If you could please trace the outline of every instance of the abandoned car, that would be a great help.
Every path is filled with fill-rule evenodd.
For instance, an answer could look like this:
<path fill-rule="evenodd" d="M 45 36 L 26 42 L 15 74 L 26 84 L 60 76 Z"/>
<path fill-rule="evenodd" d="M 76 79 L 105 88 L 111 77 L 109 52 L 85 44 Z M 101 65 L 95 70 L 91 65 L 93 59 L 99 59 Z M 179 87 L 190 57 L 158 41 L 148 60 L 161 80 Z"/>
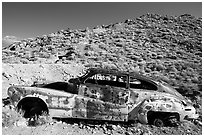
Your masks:
<path fill-rule="evenodd" d="M 87 73 L 80 77 L 70 79 L 69 82 L 56 82 L 43 85 L 27 86 L 9 86 L 8 93 L 11 103 L 19 110 L 23 111 L 24 117 L 28 118 L 34 115 L 48 114 L 52 117 L 67 118 L 74 118 L 98 120 L 123 121 L 125 122 L 138 120 L 142 123 L 148 124 L 147 123 L 159 126 L 165 126 L 170 121 L 182 121 L 185 119 L 196 119 L 198 116 L 194 107 L 192 106 L 190 101 L 186 100 L 183 96 L 170 86 L 161 82 L 157 82 L 152 79 L 135 72 L 125 72 L 114 70 L 110 70 L 95 68 L 89 68 Z"/>

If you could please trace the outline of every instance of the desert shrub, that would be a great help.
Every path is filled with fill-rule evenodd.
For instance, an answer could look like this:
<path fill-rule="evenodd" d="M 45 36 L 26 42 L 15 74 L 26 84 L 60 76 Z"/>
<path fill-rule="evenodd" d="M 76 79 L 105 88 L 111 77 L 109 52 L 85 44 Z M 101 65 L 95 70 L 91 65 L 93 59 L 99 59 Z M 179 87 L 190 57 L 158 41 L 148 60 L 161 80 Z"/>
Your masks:
<path fill-rule="evenodd" d="M 166 68 L 162 63 L 158 62 L 155 63 L 151 63 L 146 66 L 153 71 L 161 71 L 166 69 Z"/>
<path fill-rule="evenodd" d="M 149 63 L 147 67 L 152 71 L 155 71 L 156 70 L 155 65 L 156 64 L 151 63 L 150 65 Z"/>
<path fill-rule="evenodd" d="M 177 86 L 177 80 L 174 78 L 170 78 L 169 83 L 171 86 Z"/>
<path fill-rule="evenodd" d="M 157 59 L 159 59 L 163 58 L 163 55 L 157 55 Z"/>
<path fill-rule="evenodd" d="M 178 86 L 177 91 L 183 95 L 186 95 L 187 92 L 189 92 L 189 90 L 187 86 L 188 85 L 181 84 L 183 85 L 179 85 L 179 88 Z"/>
<path fill-rule="evenodd" d="M 99 47 L 100 49 L 107 50 L 107 46 L 104 44 L 100 44 Z"/>
<path fill-rule="evenodd" d="M 196 77 L 192 77 L 191 80 L 193 83 L 199 83 L 199 79 L 195 76 Z"/>
<path fill-rule="evenodd" d="M 21 63 L 25 64 L 29 64 L 31 62 L 25 58 L 21 58 L 20 61 Z"/>
<path fill-rule="evenodd" d="M 202 57 L 202 52 L 198 51 L 194 53 L 196 56 Z"/>
<path fill-rule="evenodd" d="M 118 47 L 123 47 L 123 43 L 120 43 L 118 42 L 114 44 Z"/>
<path fill-rule="evenodd" d="M 9 127 L 13 125 L 14 125 L 14 123 L 18 121 L 23 119 L 23 118 L 21 114 L 16 112 L 16 111 L 7 107 L 3 107 L 2 112 L 2 127 Z"/>
<path fill-rule="evenodd" d="M 191 79 L 189 77 L 185 80 L 189 83 L 191 83 Z"/>
<path fill-rule="evenodd" d="M 157 71 L 161 71 L 167 68 L 164 67 L 166 66 L 164 66 L 161 64 L 156 64 L 155 67 Z"/>
<path fill-rule="evenodd" d="M 179 71 L 183 70 L 182 69 L 182 63 L 180 62 L 176 62 L 175 64 L 175 68 Z"/>
<path fill-rule="evenodd" d="M 140 57 L 135 55 L 131 55 L 128 57 L 135 61 L 138 61 Z"/>
<path fill-rule="evenodd" d="M 180 76 L 182 76 L 184 78 L 188 77 L 187 76 L 185 69 L 184 71 L 183 69 L 181 73 L 180 71 Z"/>
<path fill-rule="evenodd" d="M 154 37 L 154 38 L 151 39 L 151 42 L 154 43 L 159 43 L 159 39 Z"/>
<path fill-rule="evenodd" d="M 146 73 L 150 73 L 151 71 L 151 69 L 150 69 L 146 67 L 145 66 L 145 71 Z"/>
<path fill-rule="evenodd" d="M 39 116 L 39 118 L 35 121 L 29 121 L 27 120 L 26 122 L 28 126 L 37 126 L 49 123 L 53 122 L 53 120 L 50 116 L 46 115 L 41 115 L 43 116 Z"/>
<path fill-rule="evenodd" d="M 45 52 L 41 52 L 43 53 L 39 53 L 39 57 L 44 58 L 50 58 L 50 54 L 49 54 Z"/>
<path fill-rule="evenodd" d="M 167 69 L 168 72 L 177 72 L 177 70 L 175 66 L 174 65 L 172 66 L 173 65 L 167 67 Z"/>
<path fill-rule="evenodd" d="M 153 52 L 151 55 L 152 58 L 156 58 L 157 55 L 158 54 Z"/>
<path fill-rule="evenodd" d="M 107 58 L 111 61 L 116 62 L 117 60 L 117 58 L 112 56 L 110 56 Z"/>
<path fill-rule="evenodd" d="M 188 97 L 192 100 L 193 100 L 197 97 L 195 96 L 200 96 L 201 95 L 201 91 L 198 85 L 194 84 L 190 84 L 189 82 L 188 84 L 182 83 L 184 84 L 180 84 L 177 90 L 183 95 Z"/>
<path fill-rule="evenodd" d="M 84 50 L 89 50 L 87 51 L 92 50 L 93 50 L 93 47 L 92 49 L 91 44 L 87 44 L 84 48 Z"/>
<path fill-rule="evenodd" d="M 45 114 L 44 114 L 41 116 L 39 116 L 39 119 L 34 121 L 29 121 L 29 119 L 25 119 L 22 112 L 18 112 L 12 108 L 10 108 L 12 107 L 8 105 L 4 107 L 3 106 L 2 113 L 2 127 L 10 127 L 15 125 L 16 126 L 23 126 L 21 125 L 28 126 L 34 126 L 41 125 L 52 122 L 53 121 L 51 117 Z"/>
<path fill-rule="evenodd" d="M 166 76 L 160 76 L 160 79 L 165 82 L 168 83 L 170 82 L 170 79 Z"/>

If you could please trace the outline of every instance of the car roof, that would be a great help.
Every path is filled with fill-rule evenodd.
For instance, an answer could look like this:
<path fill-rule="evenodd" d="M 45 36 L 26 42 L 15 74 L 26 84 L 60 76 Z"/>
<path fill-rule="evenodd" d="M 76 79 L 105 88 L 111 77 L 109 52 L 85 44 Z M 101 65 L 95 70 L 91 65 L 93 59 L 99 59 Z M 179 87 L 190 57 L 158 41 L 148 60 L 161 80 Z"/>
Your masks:
<path fill-rule="evenodd" d="M 138 78 L 142 80 L 151 81 L 151 82 L 155 82 L 152 78 L 145 76 L 136 71 L 128 71 L 130 72 L 126 71 L 121 71 L 117 69 L 113 69 L 99 68 L 89 68 L 88 71 L 89 69 L 90 73 L 98 73 L 109 74 L 122 75 L 120 76 L 125 75 L 127 75 Z"/>

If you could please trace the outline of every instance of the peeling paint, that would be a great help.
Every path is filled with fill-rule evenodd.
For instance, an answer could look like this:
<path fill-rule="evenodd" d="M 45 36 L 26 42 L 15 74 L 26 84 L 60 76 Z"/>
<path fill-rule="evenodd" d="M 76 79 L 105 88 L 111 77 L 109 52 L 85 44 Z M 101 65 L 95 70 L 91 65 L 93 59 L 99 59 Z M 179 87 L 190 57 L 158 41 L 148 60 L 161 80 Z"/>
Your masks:
<path fill-rule="evenodd" d="M 70 117 L 88 119 L 109 120 L 114 121 L 118 121 L 139 120 L 143 123 L 148 123 L 147 118 L 147 114 L 149 111 L 158 112 L 166 112 L 179 113 L 181 122 L 186 115 L 195 116 L 195 112 L 193 108 L 191 112 L 186 112 L 185 108 L 193 107 L 188 104 L 188 106 L 184 106 L 181 101 L 185 101 L 183 97 L 177 96 L 180 93 L 170 94 L 175 90 L 163 92 L 164 89 L 171 90 L 171 88 L 159 89 L 163 87 L 158 84 L 158 83 L 134 73 L 117 72 L 113 71 L 99 70 L 93 70 L 83 76 L 77 79 L 76 85 L 75 85 L 77 92 L 71 93 L 64 91 L 45 88 L 33 87 L 13 86 L 8 89 L 8 94 L 13 102 L 15 106 L 19 100 L 28 97 L 34 97 L 41 98 L 46 104 L 49 110 L 51 116 Z M 136 77 L 133 79 L 132 77 Z"/>

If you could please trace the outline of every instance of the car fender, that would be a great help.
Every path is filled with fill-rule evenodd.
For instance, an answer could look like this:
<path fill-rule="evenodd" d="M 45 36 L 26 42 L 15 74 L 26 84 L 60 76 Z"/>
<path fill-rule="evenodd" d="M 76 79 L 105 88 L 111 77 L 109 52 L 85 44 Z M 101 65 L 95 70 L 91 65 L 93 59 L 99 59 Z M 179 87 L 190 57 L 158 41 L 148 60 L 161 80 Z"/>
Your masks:
<path fill-rule="evenodd" d="M 184 108 L 182 104 L 174 99 L 172 98 L 152 98 L 144 100 L 138 109 L 138 111 L 137 116 L 139 121 L 146 124 L 148 123 L 148 120 L 147 115 L 149 111 L 158 112 L 163 112 L 174 113 L 178 113 L 180 117 L 179 119 L 183 119 L 184 116 L 183 115 Z"/>
<path fill-rule="evenodd" d="M 23 98 L 24 98 L 24 93 L 23 89 L 19 88 L 16 86 L 12 86 L 8 88 L 7 93 L 10 99 L 10 102 L 16 107 L 19 101 Z"/>
<path fill-rule="evenodd" d="M 54 105 L 58 106 L 58 98 L 62 98 L 66 100 L 67 99 L 74 98 L 74 94 L 68 93 L 65 92 L 52 89 L 39 88 L 35 87 L 23 87 L 13 86 L 8 89 L 8 94 L 12 103 L 16 106 L 17 103 L 22 99 L 26 97 L 34 97 L 41 98 L 48 106 L 52 106 Z M 62 100 L 61 102 L 63 102 Z"/>

